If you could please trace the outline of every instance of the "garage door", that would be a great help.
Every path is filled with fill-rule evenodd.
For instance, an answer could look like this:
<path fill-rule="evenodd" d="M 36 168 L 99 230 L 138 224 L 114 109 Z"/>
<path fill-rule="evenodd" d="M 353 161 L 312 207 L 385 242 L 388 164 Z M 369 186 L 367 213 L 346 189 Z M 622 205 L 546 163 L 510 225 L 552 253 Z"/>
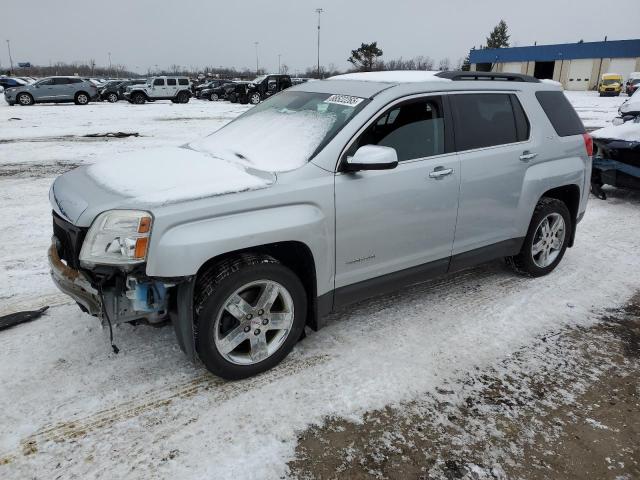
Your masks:
<path fill-rule="evenodd" d="M 590 77 L 592 72 L 593 60 L 589 59 L 584 59 L 582 60 L 571 60 L 569 68 L 569 74 L 565 88 L 568 90 L 588 90 Z"/>
<path fill-rule="evenodd" d="M 629 78 L 629 74 L 635 70 L 635 66 L 636 62 L 635 58 L 612 58 L 607 72 L 602 73 L 617 73 L 622 75 L 625 81 Z"/>
<path fill-rule="evenodd" d="M 503 64 L 502 72 L 507 73 L 521 73 L 521 66 L 521 62 L 508 62 Z"/>

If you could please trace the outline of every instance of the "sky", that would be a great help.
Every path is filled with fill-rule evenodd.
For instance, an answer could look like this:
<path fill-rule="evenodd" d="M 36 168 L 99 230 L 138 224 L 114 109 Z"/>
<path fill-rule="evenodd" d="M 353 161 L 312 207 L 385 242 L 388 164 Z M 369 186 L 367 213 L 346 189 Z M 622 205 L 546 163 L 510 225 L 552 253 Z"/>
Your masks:
<path fill-rule="evenodd" d="M 232 1 L 210 0 L 109 0 L 100 2 L 81 0 L 31 0 L 20 2 L 0 0 L 0 62 L 3 68 L 10 64 L 5 40 L 10 39 L 13 61 L 44 65 L 59 62 L 88 62 L 93 58 L 97 65 L 108 66 L 110 52 L 112 64 L 124 64 L 131 70 L 143 73 L 176 64 L 185 67 L 220 66 L 256 69 L 256 41 L 260 68 L 273 72 L 278 71 L 278 54 L 290 72 L 303 71 L 317 63 L 317 7 L 324 10 L 321 17 L 321 64 L 346 70 L 350 51 L 364 42 L 377 41 L 384 54 L 383 59 L 423 55 L 438 60 L 448 57 L 454 65 L 474 46 L 482 45 L 490 30 L 503 18 L 509 26 L 512 45 L 543 44 L 601 40 L 607 35 L 610 40 L 640 38 L 640 0 L 619 0 L 609 3 L 598 0 L 385 0 L 236 0 Z"/>

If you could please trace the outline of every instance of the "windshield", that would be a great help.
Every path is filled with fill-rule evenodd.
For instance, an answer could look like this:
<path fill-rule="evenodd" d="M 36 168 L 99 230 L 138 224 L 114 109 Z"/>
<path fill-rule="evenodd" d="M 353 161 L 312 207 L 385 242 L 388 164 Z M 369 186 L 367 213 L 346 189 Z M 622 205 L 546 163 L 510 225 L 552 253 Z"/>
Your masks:
<path fill-rule="evenodd" d="M 603 82 L 604 85 L 610 85 L 619 83 L 621 82 L 617 79 L 604 79 Z"/>
<path fill-rule="evenodd" d="M 635 78 L 637 79 L 631 79 L 630 83 L 633 85 L 635 85 L 640 84 L 640 78 Z"/>
<path fill-rule="evenodd" d="M 250 82 L 252 83 L 260 83 L 266 79 L 266 76 L 263 75 L 263 76 L 256 77 L 255 79 Z"/>
<path fill-rule="evenodd" d="M 368 103 L 367 99 L 343 95 L 334 95 L 323 93 L 288 91 L 279 94 L 256 106 L 223 128 L 190 146 L 195 149 L 227 160 L 241 163 L 248 167 L 273 172 L 293 170 L 305 164 L 319 151 Z"/>

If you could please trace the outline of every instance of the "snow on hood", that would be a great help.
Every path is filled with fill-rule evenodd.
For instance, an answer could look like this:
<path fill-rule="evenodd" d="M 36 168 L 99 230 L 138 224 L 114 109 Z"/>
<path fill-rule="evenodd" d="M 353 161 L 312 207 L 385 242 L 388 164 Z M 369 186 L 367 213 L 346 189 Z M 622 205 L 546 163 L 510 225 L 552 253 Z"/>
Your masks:
<path fill-rule="evenodd" d="M 357 73 L 344 74 L 331 77 L 327 80 L 353 80 L 377 82 L 398 83 L 408 83 L 432 81 L 440 81 L 449 82 L 452 80 L 436 76 L 439 71 L 404 71 L 400 70 L 398 71 L 359 72 Z"/>
<path fill-rule="evenodd" d="M 332 127 L 335 122 L 335 116 L 308 111 L 298 111 L 269 109 L 254 113 L 250 111 L 209 136 L 190 144 L 190 148 L 256 169 L 271 172 L 282 172 L 296 169 L 306 164 Z"/>
<path fill-rule="evenodd" d="M 640 142 L 640 123 L 627 122 L 621 125 L 607 127 L 591 132 L 591 134 L 594 138 L 613 139 L 634 142 Z"/>
<path fill-rule="evenodd" d="M 631 97 L 624 102 L 620 108 L 620 113 L 625 114 L 625 113 L 640 112 L 640 88 L 638 88 Z"/>
<path fill-rule="evenodd" d="M 121 155 L 111 159 L 106 159 L 88 167 L 87 172 L 97 183 L 117 193 L 144 203 L 155 204 L 163 204 L 183 200 L 192 199 L 243 191 L 264 188 L 274 182 L 274 176 L 248 170 L 240 165 L 185 148 L 176 147 L 145 150 L 132 154 Z"/>

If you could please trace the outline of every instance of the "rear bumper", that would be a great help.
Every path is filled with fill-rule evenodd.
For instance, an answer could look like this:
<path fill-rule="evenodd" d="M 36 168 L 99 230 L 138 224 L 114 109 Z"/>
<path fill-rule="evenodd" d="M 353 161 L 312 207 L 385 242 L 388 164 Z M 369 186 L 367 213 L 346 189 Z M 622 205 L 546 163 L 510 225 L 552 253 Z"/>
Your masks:
<path fill-rule="evenodd" d="M 99 316 L 102 311 L 102 303 L 96 289 L 92 287 L 90 282 L 82 272 L 71 268 L 62 262 L 58 254 L 55 242 L 48 249 L 48 260 L 52 279 L 57 288 L 72 298 L 86 309 L 88 313 L 95 316 Z"/>

